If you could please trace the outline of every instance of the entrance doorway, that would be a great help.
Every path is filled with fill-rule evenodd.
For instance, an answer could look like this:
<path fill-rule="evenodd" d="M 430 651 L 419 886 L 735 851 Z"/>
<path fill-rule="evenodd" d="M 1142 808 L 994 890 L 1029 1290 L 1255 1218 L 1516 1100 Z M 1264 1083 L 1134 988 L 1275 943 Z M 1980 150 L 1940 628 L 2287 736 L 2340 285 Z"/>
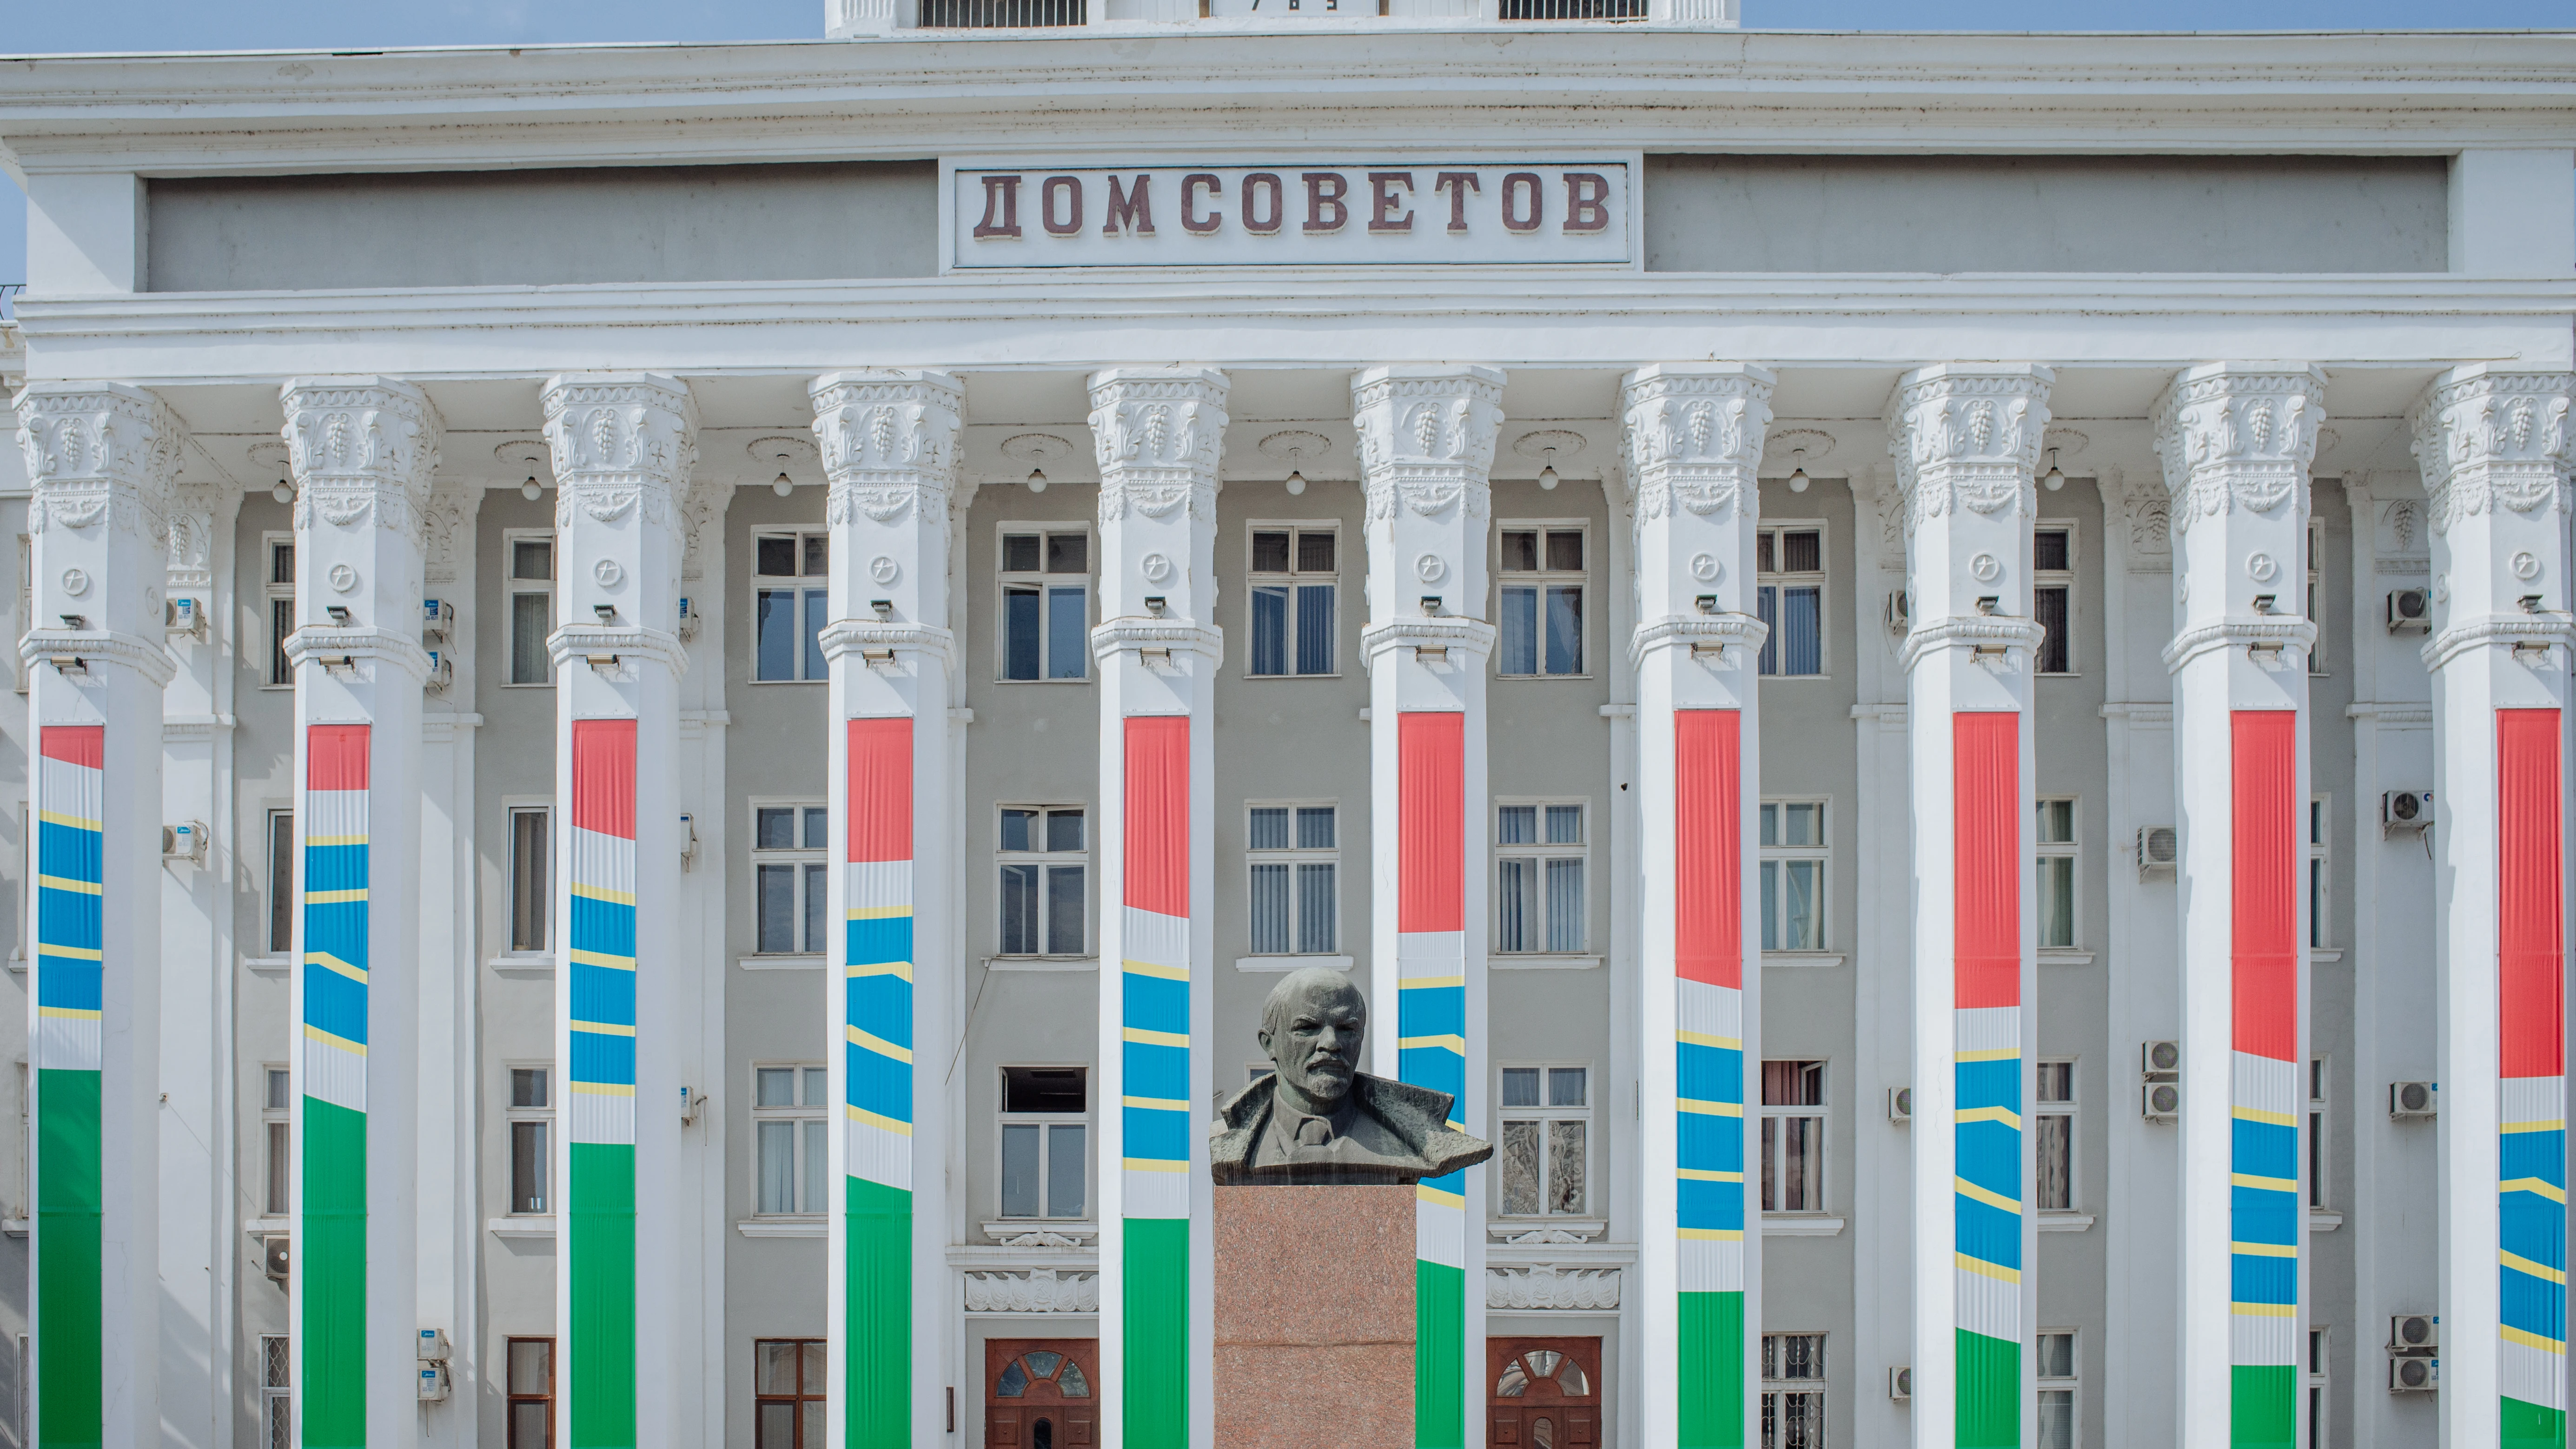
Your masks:
<path fill-rule="evenodd" d="M 1490 1379 L 1489 1443 L 1497 1449 L 1593 1449 L 1599 1442 L 1601 1400 L 1600 1337 L 1496 1338 L 1488 1340 Z"/>
<path fill-rule="evenodd" d="M 1049 1339 L 1041 1340 L 987 1340 L 986 1444 L 994 1449 L 1091 1449 L 1097 1445 L 1098 1385 L 1096 1339 Z"/>

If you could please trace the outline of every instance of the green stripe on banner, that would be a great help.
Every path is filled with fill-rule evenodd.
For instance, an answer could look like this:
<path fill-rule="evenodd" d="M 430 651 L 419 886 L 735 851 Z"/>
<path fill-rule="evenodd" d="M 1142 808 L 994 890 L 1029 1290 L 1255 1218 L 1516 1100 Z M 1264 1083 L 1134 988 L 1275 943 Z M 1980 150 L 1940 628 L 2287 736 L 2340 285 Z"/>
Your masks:
<path fill-rule="evenodd" d="M 576 1143 L 569 1145 L 569 1313 L 569 1444 L 575 1449 L 633 1449 L 637 1442 L 636 1244 L 635 1149 L 629 1144 Z"/>
<path fill-rule="evenodd" d="M 1955 1419 L 1956 1443 L 1960 1449 L 2016 1449 L 2020 1439 L 2020 1345 L 1961 1329 L 1955 1330 L 1957 1363 Z"/>
<path fill-rule="evenodd" d="M 38 1212 L 37 1216 L 38 1288 L 36 1336 L 40 1412 L 35 1437 L 40 1449 L 95 1449 L 103 1443 L 103 1291 L 102 1073 L 88 1070 L 39 1070 Z"/>
<path fill-rule="evenodd" d="M 1464 1364 L 1464 1274 L 1460 1268 L 1417 1258 L 1416 1291 L 1417 1310 L 1415 1444 L 1422 1449 L 1461 1449 L 1465 1442 L 1464 1396 L 1468 1382 Z"/>
<path fill-rule="evenodd" d="M 1684 1292 L 1679 1295 L 1678 1333 L 1679 1449 L 1743 1449 L 1745 1422 L 1744 1293 L 1732 1292 Z"/>
<path fill-rule="evenodd" d="M 1123 1220 L 1125 1449 L 1186 1449 L 1188 1439 L 1189 1225 L 1188 1219 L 1128 1218 Z"/>
<path fill-rule="evenodd" d="M 847 1322 L 842 1336 L 848 1389 L 844 1412 L 847 1444 L 853 1449 L 902 1449 L 911 1444 L 912 1292 L 911 1261 L 912 1195 L 906 1191 L 856 1177 L 845 1178 Z"/>
<path fill-rule="evenodd" d="M 2500 1396 L 2500 1444 L 2506 1449 L 2563 1449 L 2566 1444 L 2566 1414 L 2564 1410 L 2554 1409 L 2505 1396 Z"/>
<path fill-rule="evenodd" d="M 2291 1449 L 2295 1438 L 2296 1408 L 2296 1369 L 2290 1365 L 2236 1365 L 2231 1368 L 2231 1444 L 2238 1449 Z"/>
<path fill-rule="evenodd" d="M 301 1230 L 294 1269 L 302 1284 L 302 1385 L 299 1411 L 301 1443 L 309 1449 L 358 1449 L 366 1440 L 365 1340 L 367 1295 L 366 1117 L 348 1108 L 310 1096 L 304 1097 Z"/>

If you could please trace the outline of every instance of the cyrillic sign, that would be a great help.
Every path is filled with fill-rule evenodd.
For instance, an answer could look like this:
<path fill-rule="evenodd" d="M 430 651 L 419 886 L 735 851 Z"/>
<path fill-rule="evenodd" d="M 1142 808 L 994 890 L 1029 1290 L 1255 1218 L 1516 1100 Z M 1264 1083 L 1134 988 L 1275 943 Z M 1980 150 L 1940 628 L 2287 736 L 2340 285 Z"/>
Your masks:
<path fill-rule="evenodd" d="M 1544 263 L 1625 265 L 1631 261 L 1631 168 L 1623 161 L 1564 163 L 1457 164 L 1436 162 L 1333 165 L 1289 163 L 1227 167 L 957 169 L 952 175 L 950 231 L 953 268 Z"/>

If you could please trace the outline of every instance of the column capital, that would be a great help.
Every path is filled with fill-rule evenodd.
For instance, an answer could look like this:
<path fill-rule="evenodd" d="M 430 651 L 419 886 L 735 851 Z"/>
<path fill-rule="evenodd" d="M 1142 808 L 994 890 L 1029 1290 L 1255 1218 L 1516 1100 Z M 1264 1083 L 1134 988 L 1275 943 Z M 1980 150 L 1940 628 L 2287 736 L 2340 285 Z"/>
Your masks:
<path fill-rule="evenodd" d="M 2414 410 L 2414 450 L 2430 500 L 2430 524 L 2435 534 L 2446 534 L 2454 520 L 2486 513 L 2492 500 L 2520 514 L 2534 514 L 2546 504 L 2553 513 L 2568 509 L 2567 472 L 2570 461 L 2569 413 L 2576 374 L 2554 371 L 2520 371 L 2483 363 L 2454 368 L 2435 380 Z"/>
<path fill-rule="evenodd" d="M 183 426 L 173 411 L 149 390 L 118 383 L 34 382 L 23 388 L 16 401 L 17 435 L 33 490 L 29 511 L 29 532 L 40 535 L 52 525 L 79 531 L 106 521 L 115 530 L 144 533 L 159 547 L 166 544 L 168 508 L 174 486 Z"/>
<path fill-rule="evenodd" d="M 964 394 L 961 385 L 951 373 L 913 369 L 863 369 L 822 374 L 808 386 L 814 413 L 813 427 L 829 481 L 827 520 L 834 525 L 850 522 L 860 513 L 878 524 L 893 524 L 910 508 L 925 520 L 944 518 L 958 474 Z"/>
<path fill-rule="evenodd" d="M 243 500 L 242 490 L 230 484 L 182 483 L 174 486 L 168 512 L 169 532 L 166 580 L 169 590 L 208 590 L 216 584 L 213 563 L 215 538 L 231 530 Z"/>
<path fill-rule="evenodd" d="M 1889 400 L 1886 421 L 1908 533 L 1924 518 L 1942 516 L 1960 506 L 1988 516 L 2011 510 L 2020 518 L 2037 515 L 2032 474 L 2049 417 L 2047 398 L 2055 376 L 2051 368 L 2035 363 L 1950 364 L 1923 367 L 1901 375 Z"/>
<path fill-rule="evenodd" d="M 1776 377 L 1769 370 L 1745 363 L 1650 365 L 1627 374 L 1621 388 L 1623 454 L 1640 525 L 1682 507 L 1701 516 L 1722 515 L 1741 498 L 1751 496 L 1771 412 L 1769 400 Z"/>
<path fill-rule="evenodd" d="M 2219 363 L 2198 365 L 2180 372 L 2151 412 L 2150 423 L 2167 490 L 2175 502 L 2170 521 L 2176 536 L 2187 532 L 2195 518 L 2219 514 L 2240 506 L 2261 514 L 2292 501 L 2304 511 L 2303 484 L 2314 456 L 2323 409 L 2324 375 L 2313 363 Z"/>
<path fill-rule="evenodd" d="M 1427 517 L 1462 503 L 1466 519 L 1481 520 L 1490 514 L 1489 471 L 1503 416 L 1501 398 L 1505 374 L 1495 367 L 1467 366 L 1382 366 L 1363 370 L 1352 382 L 1353 407 L 1363 465 L 1368 519 L 1394 518 L 1400 498 L 1404 508 Z"/>
<path fill-rule="evenodd" d="M 1125 518 L 1130 507 L 1149 518 L 1163 519 L 1186 502 L 1191 519 L 1213 522 L 1230 382 L 1223 373 L 1208 368 L 1112 368 L 1093 373 L 1088 382 L 1092 411 L 1089 417 L 1100 475 L 1099 518 L 1103 524 Z"/>
<path fill-rule="evenodd" d="M 378 526 L 417 536 L 425 535 L 427 509 L 443 422 L 423 390 L 404 380 L 375 376 L 292 378 L 280 390 L 285 419 L 282 429 L 297 490 L 294 524 L 308 530 L 319 520 L 340 527 Z"/>
<path fill-rule="evenodd" d="M 557 527 L 569 527 L 576 508 L 600 523 L 614 522 L 632 510 L 646 523 L 676 532 L 696 460 L 697 411 L 687 386 L 673 377 L 646 372 L 565 374 L 549 379 L 542 392 L 545 431 L 557 484 Z"/>

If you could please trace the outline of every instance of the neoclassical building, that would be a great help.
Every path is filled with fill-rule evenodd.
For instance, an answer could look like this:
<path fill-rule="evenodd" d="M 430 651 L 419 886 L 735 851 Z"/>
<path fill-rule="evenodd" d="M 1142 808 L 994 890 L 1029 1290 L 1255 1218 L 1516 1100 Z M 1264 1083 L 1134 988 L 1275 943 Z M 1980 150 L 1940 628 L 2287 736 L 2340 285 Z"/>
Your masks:
<path fill-rule="evenodd" d="M 2576 392 L 2576 34 L 1852 35 L 1742 32 L 1709 0 L 1288 1 L 843 0 L 808 43 L 26 58 L 0 63 L 0 157 L 30 193 L 29 278 L 0 346 L 18 445 L 0 467 L 0 607 L 17 645 L 0 725 L 18 1149 L 0 1154 L 0 1437 L 18 1446 L 1163 1449 L 1240 1437 L 1223 1384 L 1306 1383 L 1318 1432 L 1432 1446 L 2535 1446 L 2565 1440 L 2570 399 Z M 1207 1148 L 1214 1099 L 1269 1069 L 1254 1033 L 1283 971 L 1345 970 L 1370 1004 L 1365 1069 L 1438 1089 L 1496 1158 L 1417 1191 L 1411 1346 L 1412 1424 L 1337 1425 L 1303 1351 L 1229 1304 Z"/>

